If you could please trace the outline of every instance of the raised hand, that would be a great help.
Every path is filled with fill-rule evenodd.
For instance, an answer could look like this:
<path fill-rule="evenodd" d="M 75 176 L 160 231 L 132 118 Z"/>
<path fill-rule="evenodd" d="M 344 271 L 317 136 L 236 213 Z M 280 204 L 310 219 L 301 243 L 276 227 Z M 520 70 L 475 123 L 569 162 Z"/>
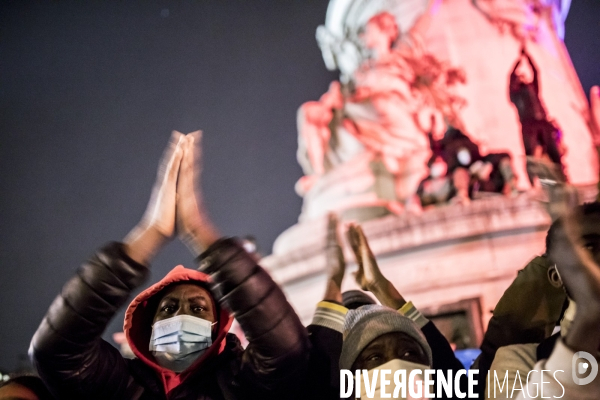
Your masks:
<path fill-rule="evenodd" d="M 172 239 L 175 233 L 176 199 L 177 180 L 183 153 L 184 135 L 178 132 L 174 131 L 160 161 L 156 179 L 148 205 L 142 219 L 124 240 L 127 252 L 135 261 L 145 264 L 149 262 L 159 249 Z"/>
<path fill-rule="evenodd" d="M 556 220 L 562 217 L 570 220 L 575 215 L 573 215 L 575 208 L 579 202 L 578 197 L 578 193 L 576 188 L 561 181 L 563 175 L 556 168 L 552 169 L 545 169 L 551 172 L 543 175 L 539 174 L 540 182 L 548 198 L 547 211 L 553 220 Z M 537 172 L 541 171 L 539 167 L 536 171 Z M 572 228 L 575 226 L 569 226 Z"/>
<path fill-rule="evenodd" d="M 340 287 L 344 276 L 346 264 L 342 248 L 338 234 L 338 223 L 339 225 L 338 217 L 333 213 L 329 213 L 328 219 L 326 251 L 327 263 L 327 270 L 328 276 Z"/>
<path fill-rule="evenodd" d="M 573 186 L 566 184 L 564 175 L 560 167 L 555 164 L 548 161 L 541 160 L 531 157 L 527 157 L 527 168 L 533 175 L 537 177 L 548 199 L 546 204 L 548 213 L 553 221 L 573 211 L 574 207 L 578 204 L 577 191 Z"/>
<path fill-rule="evenodd" d="M 346 264 L 340 240 L 338 234 L 338 227 L 339 223 L 338 218 L 333 212 L 328 215 L 328 220 L 326 242 L 326 262 L 327 284 L 324 300 L 342 302 L 341 286 L 345 273 Z"/>
<path fill-rule="evenodd" d="M 200 185 L 202 150 L 201 144 L 202 132 L 198 131 L 186 135 L 183 144 L 183 154 L 177 186 L 177 230 L 180 238 L 194 254 L 198 255 L 220 237 L 219 233 L 210 220 L 204 207 Z"/>
<path fill-rule="evenodd" d="M 355 274 L 355 278 L 358 285 L 364 290 L 371 291 L 375 296 L 383 305 L 396 309 L 400 308 L 407 302 L 394 286 L 381 272 L 378 266 L 376 259 L 371 250 L 365 235 L 360 225 L 351 224 L 348 229 L 348 239 L 355 255 L 358 266 L 358 270 Z"/>
<path fill-rule="evenodd" d="M 182 145 L 185 136 L 179 132 L 173 131 L 169 144 L 165 150 L 160 162 L 156 180 L 148 206 L 142 220 L 142 222 L 155 229 L 166 238 L 173 238 L 175 231 L 176 199 L 177 178 L 183 154 Z"/>
<path fill-rule="evenodd" d="M 369 246 L 363 231 L 360 225 L 350 224 L 348 230 L 348 239 L 355 256 L 359 270 L 355 274 L 356 281 L 362 290 L 374 291 L 381 282 L 386 280 L 381 273 L 378 266 L 375 258 Z"/>

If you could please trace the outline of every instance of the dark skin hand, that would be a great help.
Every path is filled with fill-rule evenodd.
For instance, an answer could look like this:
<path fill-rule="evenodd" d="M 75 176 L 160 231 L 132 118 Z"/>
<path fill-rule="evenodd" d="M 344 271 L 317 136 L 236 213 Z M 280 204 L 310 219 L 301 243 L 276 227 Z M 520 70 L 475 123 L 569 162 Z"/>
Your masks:
<path fill-rule="evenodd" d="M 380 366 L 395 359 L 398 359 L 424 365 L 428 365 L 428 359 L 422 348 L 416 343 L 414 339 L 402 332 L 391 332 L 378 337 L 365 347 L 361 352 L 352 366 L 352 370 L 363 369 L 369 370 Z"/>
<path fill-rule="evenodd" d="M 179 132 L 174 131 L 160 161 L 156 179 L 148 205 L 142 219 L 127 236 L 124 240 L 126 253 L 135 261 L 144 265 L 148 265 L 157 253 L 168 243 L 172 240 L 175 234 L 176 194 L 176 185 L 183 154 L 184 135 Z"/>
<path fill-rule="evenodd" d="M 407 302 L 394 286 L 381 272 L 379 268 L 375 257 L 369 246 L 367 239 L 360 225 L 351 224 L 348 229 L 348 240 L 355 255 L 358 266 L 358 270 L 355 274 L 355 278 L 357 283 L 363 290 L 372 292 L 381 303 L 381 304 L 394 309 L 400 309 Z"/>
<path fill-rule="evenodd" d="M 180 315 L 188 315 L 215 322 L 215 311 L 213 307 L 213 302 L 211 294 L 206 290 L 201 287 L 194 284 L 186 284 L 175 285 L 169 288 L 163 296 L 160 302 L 154 317 L 153 323 Z"/>
<path fill-rule="evenodd" d="M 338 233 L 338 219 L 336 215 L 332 213 L 328 215 L 328 222 L 326 242 L 326 253 L 327 263 L 326 267 L 327 277 L 327 283 L 324 298 L 325 301 L 332 301 L 342 303 L 342 297 L 341 286 L 345 272 L 346 265 L 340 239 Z"/>
<path fill-rule="evenodd" d="M 176 212 L 177 226 L 177 231 L 180 238 L 188 247 L 193 254 L 197 256 L 208 247 L 219 239 L 220 235 L 218 231 L 211 221 L 205 208 L 201 188 L 202 152 L 201 142 L 202 138 L 202 131 L 197 131 L 186 135 L 182 143 L 183 154 L 176 188 L 177 196 Z"/>

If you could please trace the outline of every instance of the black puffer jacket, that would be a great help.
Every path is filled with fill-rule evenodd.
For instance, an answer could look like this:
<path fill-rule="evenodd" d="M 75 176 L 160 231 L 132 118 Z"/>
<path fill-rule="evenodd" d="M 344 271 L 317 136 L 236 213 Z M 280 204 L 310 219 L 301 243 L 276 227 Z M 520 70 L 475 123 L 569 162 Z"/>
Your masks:
<path fill-rule="evenodd" d="M 234 240 L 226 239 L 213 244 L 202 256 L 201 272 L 178 267 L 160 282 L 138 296 L 127 311 L 125 326 L 127 336 L 137 358 L 130 360 L 123 359 L 118 350 L 100 338 L 110 320 L 131 294 L 147 277 L 148 269 L 127 257 L 120 243 L 111 243 L 97 252 L 63 288 L 61 294 L 55 299 L 32 340 L 31 355 L 39 374 L 53 393 L 60 399 L 187 399 L 239 399 L 290 398 L 304 378 L 309 345 L 306 332 L 280 289 L 263 269 Z M 214 298 L 221 306 L 218 335 L 206 353 L 182 374 L 176 374 L 157 365 L 147 350 L 151 324 L 150 313 L 154 313 L 155 294 L 170 284 L 184 280 L 206 282 L 209 275 Z M 226 308 L 236 316 L 249 341 L 248 347 L 243 351 L 236 337 L 226 332 L 232 320 Z"/>

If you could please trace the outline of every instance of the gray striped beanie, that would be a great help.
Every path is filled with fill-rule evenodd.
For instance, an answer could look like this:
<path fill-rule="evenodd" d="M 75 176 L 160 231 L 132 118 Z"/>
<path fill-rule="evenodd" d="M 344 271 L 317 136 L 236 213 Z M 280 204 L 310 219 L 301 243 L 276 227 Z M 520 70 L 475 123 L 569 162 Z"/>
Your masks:
<path fill-rule="evenodd" d="M 413 321 L 390 308 L 378 305 L 367 305 L 354 310 L 349 310 L 346 315 L 344 327 L 342 349 L 339 363 L 341 369 L 350 369 L 361 352 L 365 348 L 375 339 L 385 334 L 393 332 L 400 332 L 405 334 L 412 338 L 420 345 L 427 357 L 431 367 L 432 361 L 432 355 L 431 350 L 424 336 L 418 327 Z"/>

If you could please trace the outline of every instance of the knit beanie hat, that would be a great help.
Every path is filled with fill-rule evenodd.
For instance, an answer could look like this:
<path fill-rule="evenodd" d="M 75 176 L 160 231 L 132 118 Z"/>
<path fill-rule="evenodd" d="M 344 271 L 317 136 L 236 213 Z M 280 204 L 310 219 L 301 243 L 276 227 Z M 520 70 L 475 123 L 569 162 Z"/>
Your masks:
<path fill-rule="evenodd" d="M 385 334 L 393 332 L 400 332 L 407 335 L 416 341 L 423 350 L 427 357 L 429 366 L 432 364 L 432 355 L 431 350 L 424 336 L 416 324 L 410 319 L 398 313 L 397 311 L 387 307 L 378 305 L 367 305 L 354 310 L 349 310 L 346 315 L 344 327 L 342 351 L 340 357 L 340 369 L 350 369 L 359 355 L 372 341 Z"/>
<path fill-rule="evenodd" d="M 365 305 L 376 304 L 376 301 L 370 296 L 366 293 L 362 291 L 358 290 L 350 290 L 342 293 L 342 303 L 346 308 L 351 309 L 356 309 L 360 307 Z"/>

